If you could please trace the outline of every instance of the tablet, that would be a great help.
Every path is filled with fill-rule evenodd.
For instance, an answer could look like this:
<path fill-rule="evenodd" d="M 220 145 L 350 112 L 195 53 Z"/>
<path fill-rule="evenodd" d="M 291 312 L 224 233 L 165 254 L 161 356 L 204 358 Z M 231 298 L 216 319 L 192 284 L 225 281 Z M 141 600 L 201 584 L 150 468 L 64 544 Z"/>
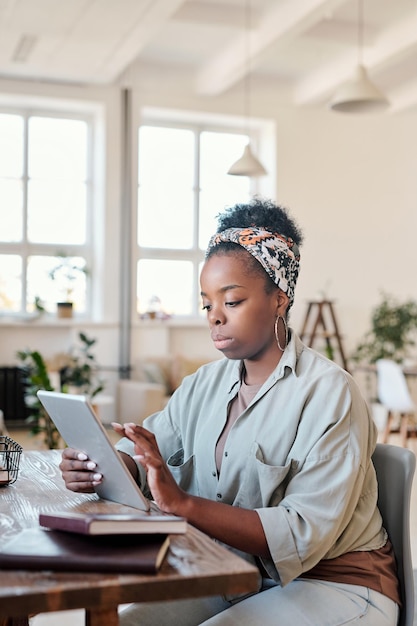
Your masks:
<path fill-rule="evenodd" d="M 39 390 L 37 396 L 68 446 L 85 453 L 89 458 L 97 464 L 97 471 L 103 475 L 102 483 L 94 487 L 95 491 L 99 497 L 146 511 L 150 509 L 150 502 L 142 493 L 108 436 L 87 398 L 82 395 L 77 395 Z"/>

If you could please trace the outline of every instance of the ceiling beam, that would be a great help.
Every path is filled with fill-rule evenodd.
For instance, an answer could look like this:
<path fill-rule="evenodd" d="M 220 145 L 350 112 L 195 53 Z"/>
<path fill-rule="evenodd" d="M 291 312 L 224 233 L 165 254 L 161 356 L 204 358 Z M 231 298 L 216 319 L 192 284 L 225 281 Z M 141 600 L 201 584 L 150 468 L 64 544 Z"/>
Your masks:
<path fill-rule="evenodd" d="M 197 25 L 202 24 L 206 26 L 209 25 L 213 26 L 233 28 L 241 30 L 245 15 L 244 8 L 244 3 L 242 2 L 241 6 L 225 4 L 220 7 L 218 3 L 200 2 L 196 3 L 186 2 L 177 12 L 172 20 L 183 22 L 190 22 Z M 256 26 L 255 21 L 252 26 Z"/>
<path fill-rule="evenodd" d="M 106 75 L 109 80 L 114 80 L 125 70 L 127 66 L 137 58 L 148 43 L 152 41 L 156 35 L 178 10 L 183 5 L 186 0 L 148 0 L 143 10 L 132 25 L 129 31 L 108 54 L 106 59 L 103 61 L 101 70 Z"/>
<path fill-rule="evenodd" d="M 280 42 L 285 44 L 310 28 L 337 6 L 346 2 L 348 0 L 287 0 L 278 4 L 270 11 L 259 17 L 259 26 L 255 29 L 252 22 L 251 31 L 249 35 L 249 49 L 250 59 L 247 58 L 247 52 L 245 44 L 246 38 L 243 23 L 242 31 L 228 47 L 224 49 L 217 55 L 198 73 L 196 81 L 196 91 L 202 95 L 217 95 L 227 90 L 244 77 L 249 68 L 253 69 L 256 65 L 257 61 L 267 48 Z"/>

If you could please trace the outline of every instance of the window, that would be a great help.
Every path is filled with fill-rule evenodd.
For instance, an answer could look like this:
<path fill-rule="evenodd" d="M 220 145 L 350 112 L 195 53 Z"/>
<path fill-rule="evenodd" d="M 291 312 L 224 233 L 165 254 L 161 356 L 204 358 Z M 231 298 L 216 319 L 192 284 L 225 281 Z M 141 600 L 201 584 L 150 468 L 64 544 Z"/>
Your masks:
<path fill-rule="evenodd" d="M 250 196 L 250 178 L 226 175 L 228 168 L 240 156 L 249 136 L 230 131 L 190 126 L 168 126 L 150 124 L 139 127 L 138 205 L 137 228 L 137 312 L 141 315 L 198 315 L 200 308 L 199 286 L 198 282 L 200 270 L 208 240 L 216 229 L 216 215 L 237 202 L 247 201 Z"/>
<path fill-rule="evenodd" d="M 0 312 L 11 314 L 31 313 L 36 309 L 36 303 L 41 303 L 47 311 L 55 312 L 57 301 L 72 298 L 76 312 L 83 313 L 87 310 L 87 268 L 90 260 L 89 221 L 90 217 L 89 204 L 90 139 L 91 123 L 85 118 L 19 111 L 0 111 L 0 245 Z"/>

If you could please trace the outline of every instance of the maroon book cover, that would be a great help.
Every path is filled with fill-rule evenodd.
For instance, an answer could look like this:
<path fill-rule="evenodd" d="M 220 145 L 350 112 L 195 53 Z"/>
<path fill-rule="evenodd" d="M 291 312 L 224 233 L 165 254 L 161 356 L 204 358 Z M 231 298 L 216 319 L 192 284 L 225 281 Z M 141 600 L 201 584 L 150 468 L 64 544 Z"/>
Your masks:
<path fill-rule="evenodd" d="M 74 571 L 104 572 L 121 573 L 156 573 L 160 566 L 169 547 L 169 536 L 160 535 L 137 535 L 89 536 L 72 533 L 34 528 L 22 530 L 0 548 L 0 569 L 7 569 Z"/>
<path fill-rule="evenodd" d="M 177 534 L 186 532 L 187 523 L 184 518 L 162 513 L 158 514 L 153 511 L 130 514 L 119 514 L 85 513 L 66 511 L 48 513 L 39 513 L 39 525 L 52 529 L 91 535 L 122 534 Z"/>

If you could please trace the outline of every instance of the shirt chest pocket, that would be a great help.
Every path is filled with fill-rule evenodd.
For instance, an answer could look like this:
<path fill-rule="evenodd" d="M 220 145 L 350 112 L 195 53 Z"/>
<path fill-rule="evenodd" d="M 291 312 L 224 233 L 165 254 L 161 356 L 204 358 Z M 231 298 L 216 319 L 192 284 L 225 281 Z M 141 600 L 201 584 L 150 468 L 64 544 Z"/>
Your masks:
<path fill-rule="evenodd" d="M 272 465 L 265 462 L 263 453 L 256 441 L 251 447 L 250 453 L 247 463 L 243 481 L 236 498 L 235 504 L 243 508 L 248 508 L 252 509 L 256 508 L 277 506 L 284 496 L 289 481 L 295 472 L 295 467 L 291 461 L 282 466 L 280 465 Z"/>
<path fill-rule="evenodd" d="M 168 467 L 176 482 L 183 490 L 193 495 L 200 495 L 196 478 L 195 463 L 195 459 L 194 455 L 190 456 L 187 460 L 184 461 L 184 449 L 180 449 L 168 458 L 167 463 Z"/>

